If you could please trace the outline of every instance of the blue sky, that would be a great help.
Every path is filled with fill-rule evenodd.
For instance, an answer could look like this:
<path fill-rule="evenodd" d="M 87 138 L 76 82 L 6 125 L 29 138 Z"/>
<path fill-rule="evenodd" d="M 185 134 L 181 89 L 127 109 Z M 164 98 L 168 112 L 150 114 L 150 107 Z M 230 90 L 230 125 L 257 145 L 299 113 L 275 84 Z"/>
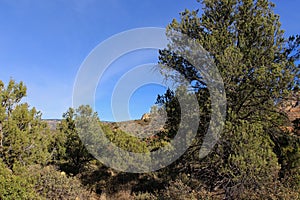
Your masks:
<path fill-rule="evenodd" d="M 144 27 L 165 27 L 173 18 L 177 18 L 179 13 L 186 8 L 191 9 L 199 8 L 200 4 L 193 0 L 146 0 L 140 1 L 134 0 L 18 0 L 0 0 L 0 79 L 6 83 L 11 77 L 17 81 L 24 81 L 28 89 L 28 94 L 25 101 L 43 112 L 43 118 L 61 118 L 62 114 L 72 105 L 72 91 L 77 72 L 81 64 L 91 51 L 101 42 L 113 35 L 130 29 Z M 276 0 L 277 7 L 274 11 L 281 16 L 282 27 L 288 35 L 300 33 L 300 14 L 298 10 L 300 6 L 300 1 L 288 1 Z M 153 104 L 157 94 L 164 91 L 163 87 L 156 85 L 141 87 L 130 99 L 129 109 L 132 118 L 137 118 L 149 110 L 149 106 Z M 157 52 L 149 50 L 130 55 L 126 58 L 121 58 L 113 64 L 130 68 L 144 63 L 157 62 Z M 110 102 L 105 101 L 106 97 L 99 88 L 96 92 L 96 109 L 102 120 L 113 120 L 110 110 Z"/>

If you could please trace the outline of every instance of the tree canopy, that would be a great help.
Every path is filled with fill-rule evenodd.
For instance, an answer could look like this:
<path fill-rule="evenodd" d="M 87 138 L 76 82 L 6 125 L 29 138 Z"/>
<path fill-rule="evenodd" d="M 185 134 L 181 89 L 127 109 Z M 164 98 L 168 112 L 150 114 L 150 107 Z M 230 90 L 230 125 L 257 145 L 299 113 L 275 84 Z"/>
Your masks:
<path fill-rule="evenodd" d="M 11 170 L 15 165 L 29 165 L 34 163 L 45 164 L 52 159 L 47 147 L 51 141 L 49 137 L 49 129 L 46 123 L 41 120 L 41 113 L 34 108 L 30 109 L 28 103 L 21 103 L 22 98 L 26 95 L 26 88 L 22 82 L 17 83 L 13 80 L 10 80 L 6 88 L 0 80 L 0 157 L 7 165 Z"/>
<path fill-rule="evenodd" d="M 203 11 L 200 15 L 198 10 L 192 11 L 186 10 L 180 14 L 180 21 L 175 19 L 168 25 L 166 34 L 170 40 L 170 47 L 160 51 L 159 59 L 161 72 L 166 75 L 170 69 L 176 71 L 178 75 L 165 76 L 179 83 L 183 81 L 182 77 L 190 83 L 190 90 L 197 95 L 200 107 L 200 114 L 202 121 L 199 125 L 200 142 L 208 124 L 211 104 L 207 84 L 203 75 L 192 63 L 173 50 L 180 46 L 179 50 L 186 51 L 182 48 L 186 36 L 198 43 L 206 50 L 216 66 L 223 79 L 227 101 L 227 112 L 225 127 L 222 136 L 213 152 L 207 158 L 198 161 L 197 170 L 199 178 L 212 188 L 224 188 L 227 199 L 246 198 L 251 198 L 240 193 L 254 192 L 253 198 L 263 198 L 263 195 L 271 195 L 271 191 L 265 193 L 256 191 L 271 187 L 278 179 L 281 163 L 287 158 L 283 158 L 282 138 L 289 138 L 294 141 L 289 134 L 281 128 L 287 124 L 288 119 L 285 114 L 278 109 L 280 102 L 289 98 L 299 84 L 299 48 L 300 40 L 299 36 L 284 37 L 284 32 L 281 28 L 280 19 L 274 12 L 274 4 L 267 0 L 202 0 Z M 176 111 L 180 109 L 176 103 L 175 96 L 168 91 L 165 95 L 158 97 L 158 103 L 162 102 L 167 106 L 174 106 Z M 173 114 L 166 126 L 176 127 L 179 119 L 175 119 Z M 194 146 L 187 152 L 194 153 Z M 187 170 L 190 164 L 185 164 Z"/>

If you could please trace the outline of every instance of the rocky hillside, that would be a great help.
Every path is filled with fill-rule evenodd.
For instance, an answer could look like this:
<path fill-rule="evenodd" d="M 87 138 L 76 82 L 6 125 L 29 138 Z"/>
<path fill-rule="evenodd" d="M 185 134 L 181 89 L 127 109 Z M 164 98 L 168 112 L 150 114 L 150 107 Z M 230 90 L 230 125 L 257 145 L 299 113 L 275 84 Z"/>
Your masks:
<path fill-rule="evenodd" d="M 152 116 L 146 112 L 140 119 L 136 120 L 132 120 L 120 122 L 111 122 L 105 121 L 101 123 L 109 125 L 113 130 L 118 129 L 124 131 L 133 135 L 141 138 L 150 136 L 160 131 L 162 131 L 166 120 L 165 116 L 158 115 Z M 290 97 L 290 100 L 281 103 L 280 110 L 284 112 L 288 117 L 291 122 L 299 117 L 300 120 L 300 94 Z M 49 124 L 51 130 L 55 130 L 57 125 L 61 121 L 58 119 L 48 119 L 44 120 Z M 293 129 L 292 124 L 287 125 L 287 129 L 291 131 Z"/>
<path fill-rule="evenodd" d="M 292 100 L 290 101 L 289 101 L 284 109 L 283 109 L 285 113 L 286 113 L 290 120 L 290 121 L 294 121 L 295 119 L 300 118 L 300 104 L 299 100 Z"/>
<path fill-rule="evenodd" d="M 149 114 L 145 114 L 138 120 L 134 120 L 119 122 L 102 122 L 110 126 L 113 130 L 115 129 L 119 129 L 123 131 L 131 134 L 134 136 L 142 138 L 148 137 L 152 135 L 154 135 L 158 132 L 164 130 L 165 119 L 161 116 L 157 115 L 158 116 L 152 116 Z"/>
<path fill-rule="evenodd" d="M 288 100 L 281 102 L 280 109 L 282 111 L 286 114 L 289 119 L 290 122 L 292 122 L 297 119 L 300 119 L 300 92 L 298 92 L 291 96 Z M 287 125 L 286 129 L 291 132 L 294 128 L 292 123 L 291 123 Z M 296 134 L 300 136 L 300 133 L 298 133 Z"/>
<path fill-rule="evenodd" d="M 155 134 L 160 131 L 162 131 L 165 123 L 165 119 L 161 116 L 157 115 L 156 116 L 152 116 L 149 114 L 145 114 L 140 118 L 142 119 L 117 122 L 113 122 L 103 121 L 102 123 L 109 125 L 113 130 L 118 129 L 131 134 L 137 137 L 144 138 L 144 137 L 148 137 Z M 51 130 L 55 130 L 57 126 L 57 124 L 62 120 L 56 119 L 46 119 L 43 121 L 46 121 L 50 127 Z"/>

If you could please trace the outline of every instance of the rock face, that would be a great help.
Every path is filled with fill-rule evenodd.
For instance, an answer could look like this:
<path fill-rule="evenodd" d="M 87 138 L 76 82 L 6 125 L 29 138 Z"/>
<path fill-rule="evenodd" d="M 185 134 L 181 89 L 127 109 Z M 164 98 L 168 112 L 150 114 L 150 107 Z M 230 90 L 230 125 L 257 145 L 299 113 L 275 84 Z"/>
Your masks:
<path fill-rule="evenodd" d="M 151 117 L 149 113 L 147 113 L 143 114 L 143 116 L 141 117 L 141 121 L 142 120 L 146 122 L 150 121 Z"/>
<path fill-rule="evenodd" d="M 160 132 L 165 131 L 164 126 L 165 126 L 166 118 L 163 114 L 155 115 L 147 113 L 146 113 L 139 119 L 126 121 L 118 122 L 103 122 L 102 120 L 102 123 L 107 125 L 114 131 L 121 130 L 127 133 L 136 137 L 143 138 L 147 138 L 155 135 L 159 133 Z"/>
<path fill-rule="evenodd" d="M 297 119 L 300 119 L 300 94 L 299 92 L 295 94 L 290 98 L 290 99 L 284 102 L 282 102 L 280 106 L 280 110 L 284 112 L 287 116 L 289 118 L 290 124 L 283 128 L 289 132 L 293 132 L 295 127 L 294 128 L 294 124 L 292 122 Z M 299 136 L 300 136 L 300 132 L 295 133 Z M 299 126 L 298 128 L 300 128 Z"/>
<path fill-rule="evenodd" d="M 300 94 L 298 93 L 296 94 L 290 98 L 290 100 L 283 102 L 280 107 L 281 107 L 281 110 L 286 113 L 288 117 L 291 122 L 298 118 L 300 118 Z"/>
<path fill-rule="evenodd" d="M 298 101 L 294 101 L 296 102 L 293 102 L 291 106 L 287 109 L 289 110 L 286 110 L 286 112 L 290 120 L 290 121 L 294 121 L 295 119 L 300 118 L 300 105 Z"/>

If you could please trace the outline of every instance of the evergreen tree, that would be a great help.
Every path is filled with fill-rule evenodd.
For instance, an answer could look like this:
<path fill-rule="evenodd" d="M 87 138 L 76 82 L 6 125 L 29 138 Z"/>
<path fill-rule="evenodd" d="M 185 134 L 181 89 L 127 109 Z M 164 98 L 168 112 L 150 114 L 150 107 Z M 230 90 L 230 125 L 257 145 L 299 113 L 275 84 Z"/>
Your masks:
<path fill-rule="evenodd" d="M 213 154 L 202 160 L 200 165 L 192 167 L 198 172 L 198 177 L 212 189 L 220 188 L 224 190 L 228 199 L 243 198 L 252 198 L 241 195 L 243 192 L 250 191 L 254 194 L 258 194 L 258 191 L 271 186 L 278 177 L 280 166 L 274 152 L 280 157 L 280 138 L 284 133 L 281 127 L 285 125 L 287 118 L 278 110 L 278 103 L 289 96 L 293 89 L 297 87 L 298 82 L 299 68 L 295 63 L 299 58 L 299 47 L 300 41 L 299 36 L 291 37 L 286 40 L 283 36 L 284 31 L 280 27 L 279 16 L 273 13 L 274 4 L 267 0 L 202 0 L 203 8 L 202 16 L 198 16 L 198 11 L 185 10 L 180 16 L 180 21 L 174 19 L 167 29 L 167 35 L 171 41 L 169 48 L 160 51 L 160 66 L 163 73 L 170 68 L 176 71 L 190 83 L 191 88 L 198 97 L 202 119 L 209 117 L 210 99 L 205 80 L 202 74 L 187 60 L 179 56 L 177 52 L 171 50 L 181 46 L 185 37 L 178 36 L 178 32 L 188 36 L 196 41 L 208 51 L 223 78 L 227 100 L 227 115 L 224 133 Z M 205 124 L 200 122 L 199 131 L 200 136 L 206 130 L 209 120 L 204 120 Z M 269 198 L 278 191 L 270 191 L 261 195 Z M 182 82 L 182 78 L 173 75 L 169 76 L 177 82 Z M 164 104 L 168 105 L 175 100 L 169 100 Z M 175 120 L 169 117 L 170 122 Z"/>
<path fill-rule="evenodd" d="M 295 38 L 291 38 L 287 41 L 283 36 L 283 32 L 280 28 L 279 16 L 273 13 L 274 4 L 266 0 L 224 0 L 220 1 L 216 0 L 209 1 L 203 0 L 203 13 L 201 17 L 198 17 L 198 11 L 190 11 L 186 10 L 181 13 L 181 21 L 174 20 L 167 28 L 167 34 L 171 40 L 171 45 L 176 45 L 180 44 L 176 39 L 174 31 L 180 32 L 198 41 L 210 54 L 213 58 L 223 79 L 226 92 L 228 106 L 229 110 L 236 113 L 239 119 L 254 120 L 267 120 L 264 116 L 274 116 L 275 103 L 286 97 L 289 92 L 295 87 L 295 76 L 299 74 L 297 66 L 295 64 L 295 58 L 298 58 L 297 50 L 298 46 Z M 185 77 L 193 86 L 196 91 L 206 87 L 203 77 L 188 61 L 165 49 L 160 52 L 160 62 L 163 66 L 167 66 L 177 71 Z M 278 126 L 278 122 L 274 121 L 274 117 L 270 117 L 273 124 Z M 180 81 L 176 76 L 176 81 Z"/>
<path fill-rule="evenodd" d="M 67 112 L 63 114 L 63 119 L 58 127 L 59 133 L 61 135 L 60 140 L 57 141 L 56 145 L 58 148 L 58 152 L 60 152 L 60 160 L 65 160 L 67 167 L 66 171 L 77 174 L 85 164 L 93 159 L 93 157 L 88 151 L 82 138 L 80 138 L 80 128 L 82 128 L 81 123 L 89 123 L 87 124 L 82 124 L 88 127 L 92 127 L 89 120 L 94 118 L 93 123 L 99 123 L 96 113 L 93 113 L 91 108 L 88 106 L 81 106 L 76 109 L 70 108 Z M 95 133 L 86 132 L 85 135 L 91 134 L 92 137 Z"/>
<path fill-rule="evenodd" d="M 48 147 L 51 141 L 51 137 L 49 137 L 49 129 L 46 123 L 41 120 L 41 113 L 34 108 L 30 109 L 28 103 L 21 103 L 22 98 L 26 95 L 26 88 L 22 82 L 17 83 L 13 80 L 10 80 L 6 88 L 0 80 L 0 157 L 7 166 L 12 169 L 16 165 L 45 164 L 52 159 L 48 149 Z"/>

